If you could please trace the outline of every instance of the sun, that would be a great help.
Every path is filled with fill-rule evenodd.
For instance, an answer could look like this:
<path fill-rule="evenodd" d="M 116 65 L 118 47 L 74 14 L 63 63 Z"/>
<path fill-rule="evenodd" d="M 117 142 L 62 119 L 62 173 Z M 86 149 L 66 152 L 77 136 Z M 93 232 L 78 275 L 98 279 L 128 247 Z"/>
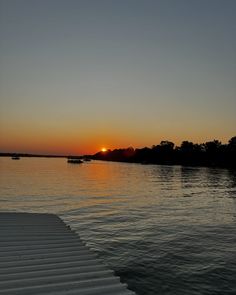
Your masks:
<path fill-rule="evenodd" d="M 107 150 L 104 146 L 101 150 L 102 152 L 106 152 Z"/>

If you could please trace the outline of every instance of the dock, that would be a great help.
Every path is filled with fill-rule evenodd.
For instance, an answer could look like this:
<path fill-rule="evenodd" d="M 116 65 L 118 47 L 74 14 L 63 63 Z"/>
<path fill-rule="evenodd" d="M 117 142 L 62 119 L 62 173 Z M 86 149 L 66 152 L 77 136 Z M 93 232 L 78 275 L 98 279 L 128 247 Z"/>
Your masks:
<path fill-rule="evenodd" d="M 96 254 L 92 252 L 80 238 L 78 234 L 74 231 L 61 219 L 57 215 L 51 214 L 19 213 L 0 213 L 0 295 L 29 295 L 27 294 L 59 295 L 135 295 L 135 293 L 127 289 L 127 285 L 121 283 L 119 277 L 115 276 L 113 271 L 107 268 L 100 259 L 98 259 Z"/>

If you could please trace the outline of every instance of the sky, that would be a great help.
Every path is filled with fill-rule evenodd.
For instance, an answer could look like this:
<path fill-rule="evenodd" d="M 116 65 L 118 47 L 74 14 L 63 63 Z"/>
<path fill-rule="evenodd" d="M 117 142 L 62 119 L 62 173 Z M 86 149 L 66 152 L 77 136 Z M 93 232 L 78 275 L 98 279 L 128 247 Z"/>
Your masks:
<path fill-rule="evenodd" d="M 169 140 L 179 145 L 184 139 L 198 143 L 217 139 L 226 144 L 236 133 L 236 1 L 232 0 L 65 0 L 0 0 L 0 152 L 18 152 L 46 154 L 89 154 L 97 152 L 102 148 L 141 147 L 159 144 L 163 140 Z"/>

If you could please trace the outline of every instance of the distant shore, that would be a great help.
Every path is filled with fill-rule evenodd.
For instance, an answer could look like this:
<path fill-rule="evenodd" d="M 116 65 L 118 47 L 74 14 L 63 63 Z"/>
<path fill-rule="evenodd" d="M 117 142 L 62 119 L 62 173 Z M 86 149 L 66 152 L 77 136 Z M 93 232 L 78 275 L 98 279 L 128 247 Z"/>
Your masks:
<path fill-rule="evenodd" d="M 167 165 L 197 166 L 208 167 L 216 167 L 236 169 L 236 135 L 228 141 L 228 144 L 222 144 L 220 141 L 216 140 L 200 144 L 196 144 L 188 141 L 183 141 L 180 146 L 175 146 L 174 142 L 167 141 L 163 141 L 158 145 L 154 145 L 150 148 L 147 147 L 135 149 L 131 147 L 121 149 L 107 150 L 103 150 L 93 155 L 46 155 L 23 153 L 0 153 L 0 157 L 23 157 L 58 158 L 92 159 L 97 160 L 133 163 Z"/>
<path fill-rule="evenodd" d="M 92 158 L 96 160 L 115 161 L 120 162 L 137 163 L 146 164 L 169 165 L 196 166 L 209 167 L 216 167 L 236 169 L 236 136 L 231 138 L 227 144 L 223 144 L 217 140 L 212 141 L 201 144 L 197 144 L 187 141 L 182 142 L 181 146 L 175 146 L 174 142 L 167 141 L 163 141 L 158 145 L 154 145 L 150 148 L 146 147 L 138 149 L 131 147 L 123 149 L 117 149 L 113 150 L 101 151 L 94 155 Z"/>
<path fill-rule="evenodd" d="M 16 157 L 14 156 L 23 157 L 31 157 L 48 158 L 69 158 L 67 157 L 74 158 L 80 158 L 84 156 L 68 155 L 53 155 L 37 154 L 20 153 L 0 153 L 0 157 Z"/>

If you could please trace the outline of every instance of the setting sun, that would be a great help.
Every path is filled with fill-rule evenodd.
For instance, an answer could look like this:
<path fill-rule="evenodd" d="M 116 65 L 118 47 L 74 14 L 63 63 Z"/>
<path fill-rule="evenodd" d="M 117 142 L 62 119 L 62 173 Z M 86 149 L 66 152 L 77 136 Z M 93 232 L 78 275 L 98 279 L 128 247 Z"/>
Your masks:
<path fill-rule="evenodd" d="M 106 148 L 102 148 L 101 150 L 102 152 L 106 152 L 108 150 Z"/>

